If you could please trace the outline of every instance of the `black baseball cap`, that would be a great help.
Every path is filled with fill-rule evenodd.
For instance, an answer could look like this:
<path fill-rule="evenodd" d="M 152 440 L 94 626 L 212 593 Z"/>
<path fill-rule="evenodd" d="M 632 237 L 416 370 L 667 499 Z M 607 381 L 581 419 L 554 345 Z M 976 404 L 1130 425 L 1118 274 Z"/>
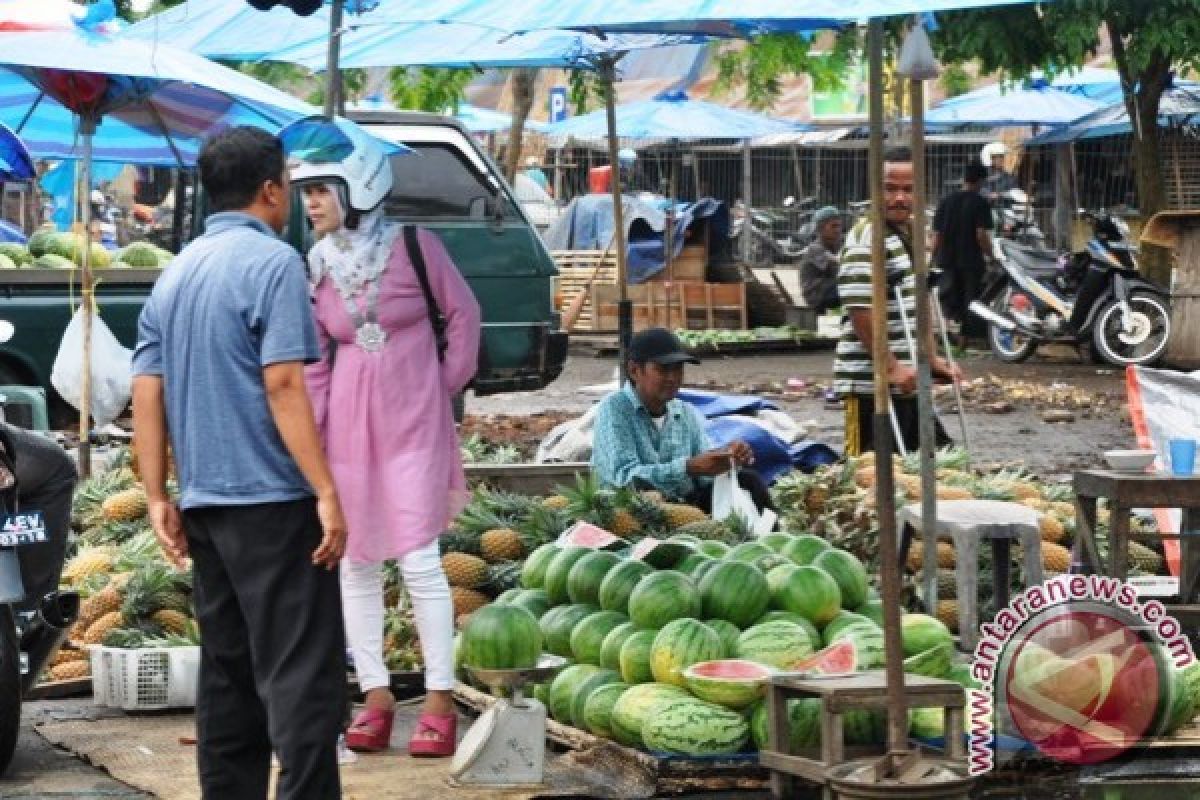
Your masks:
<path fill-rule="evenodd" d="M 680 340 L 670 331 L 664 328 L 651 328 L 638 333 L 630 340 L 628 359 L 639 364 L 651 362 L 665 366 L 685 363 L 700 364 L 699 360 L 688 352 Z"/>

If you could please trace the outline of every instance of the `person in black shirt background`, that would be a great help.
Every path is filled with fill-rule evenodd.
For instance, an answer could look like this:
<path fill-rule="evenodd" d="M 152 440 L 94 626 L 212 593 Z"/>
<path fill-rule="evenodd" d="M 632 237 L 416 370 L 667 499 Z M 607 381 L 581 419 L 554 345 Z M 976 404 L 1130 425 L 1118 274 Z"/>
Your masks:
<path fill-rule="evenodd" d="M 942 270 L 941 299 L 947 317 L 960 323 L 959 345 L 964 347 L 967 335 L 979 335 L 981 326 L 970 318 L 968 307 L 979 295 L 987 265 L 992 253 L 991 231 L 993 224 L 991 207 L 980 191 L 988 173 L 982 164 L 969 163 L 964 170 L 963 189 L 943 198 L 935 214 L 932 252 L 935 264 Z"/>

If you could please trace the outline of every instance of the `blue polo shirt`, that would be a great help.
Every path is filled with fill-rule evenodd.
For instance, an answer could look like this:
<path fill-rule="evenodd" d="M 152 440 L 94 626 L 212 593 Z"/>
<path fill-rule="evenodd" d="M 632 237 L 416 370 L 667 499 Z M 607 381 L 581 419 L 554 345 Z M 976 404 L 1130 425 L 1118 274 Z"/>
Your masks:
<path fill-rule="evenodd" d="M 179 478 L 182 509 L 284 502 L 311 496 L 311 488 L 285 447 L 267 404 L 262 368 L 279 362 L 313 362 L 319 355 L 304 262 L 294 249 L 280 240 L 267 225 L 247 213 L 225 212 L 208 217 L 204 234 L 188 245 L 171 263 L 156 284 L 140 316 L 133 374 L 163 377 L 167 420 Z"/>
<path fill-rule="evenodd" d="M 606 397 L 598 407 L 594 425 L 592 465 L 601 484 L 620 487 L 653 488 L 672 498 L 683 499 L 700 487 L 705 480 L 687 475 L 686 464 L 689 459 L 711 449 L 699 413 L 682 400 L 674 399 L 667 404 L 661 429 L 644 405 L 632 384 L 626 384 L 622 389 Z"/>

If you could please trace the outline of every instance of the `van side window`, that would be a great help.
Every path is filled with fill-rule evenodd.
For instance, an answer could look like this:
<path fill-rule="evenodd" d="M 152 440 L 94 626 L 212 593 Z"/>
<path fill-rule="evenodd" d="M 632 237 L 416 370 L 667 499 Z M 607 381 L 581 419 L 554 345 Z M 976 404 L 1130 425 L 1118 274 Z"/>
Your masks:
<path fill-rule="evenodd" d="M 486 219 L 495 192 L 483 176 L 477 173 L 457 148 L 443 143 L 412 143 L 414 153 L 391 158 L 394 187 L 385 204 L 385 214 L 390 217 L 425 219 L 433 218 Z"/>

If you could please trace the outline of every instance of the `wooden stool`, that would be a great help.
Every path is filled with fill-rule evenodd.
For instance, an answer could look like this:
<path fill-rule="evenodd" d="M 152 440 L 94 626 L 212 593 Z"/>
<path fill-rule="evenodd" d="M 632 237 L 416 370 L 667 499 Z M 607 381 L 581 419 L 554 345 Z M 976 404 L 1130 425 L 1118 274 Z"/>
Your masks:
<path fill-rule="evenodd" d="M 769 741 L 767 750 L 760 751 L 759 762 L 772 771 L 772 791 L 775 798 L 787 798 L 792 775 L 828 787 L 828 769 L 846 762 L 843 722 L 843 714 L 852 711 L 878 711 L 887 709 L 886 676 L 882 670 L 846 675 L 818 676 L 774 676 L 768 686 Z M 964 759 L 965 692 L 958 683 L 914 675 L 905 675 L 906 700 L 909 708 L 945 708 L 945 756 L 950 759 Z M 790 748 L 788 700 L 818 698 L 822 703 L 820 759 L 815 759 L 795 754 Z"/>
<path fill-rule="evenodd" d="M 1009 585 L 1010 543 L 1014 538 L 1021 543 L 1024 554 L 1027 581 L 1033 586 L 1043 582 L 1039 515 L 1032 509 L 1016 503 L 982 500 L 938 502 L 935 539 L 952 539 L 956 553 L 956 573 L 959 603 L 959 633 L 963 649 L 973 651 L 979 635 L 978 586 L 979 540 L 991 540 L 993 555 L 993 590 L 998 610 L 1009 603 Z M 900 567 L 903 571 L 914 529 L 921 532 L 921 505 L 915 504 L 904 508 L 897 513 L 898 530 L 902 531 L 899 551 Z M 937 607 L 936 581 L 932 596 L 924 599 L 931 614 Z"/>
<path fill-rule="evenodd" d="M 1181 547 L 1179 604 L 1166 606 L 1172 614 L 1195 622 L 1200 616 L 1200 516 L 1194 512 L 1200 511 L 1200 477 L 1179 477 L 1168 474 L 1137 474 L 1095 470 L 1075 473 L 1073 481 L 1077 510 L 1077 556 L 1090 574 L 1104 574 L 1124 581 L 1128 575 L 1128 542 L 1134 541 L 1178 540 Z M 1165 533 L 1135 534 L 1130 531 L 1130 516 L 1134 508 L 1178 508 L 1182 510 L 1180 534 Z M 1109 556 L 1107 565 L 1099 557 L 1095 536 L 1098 499 L 1109 500 L 1111 513 L 1108 536 Z"/>

